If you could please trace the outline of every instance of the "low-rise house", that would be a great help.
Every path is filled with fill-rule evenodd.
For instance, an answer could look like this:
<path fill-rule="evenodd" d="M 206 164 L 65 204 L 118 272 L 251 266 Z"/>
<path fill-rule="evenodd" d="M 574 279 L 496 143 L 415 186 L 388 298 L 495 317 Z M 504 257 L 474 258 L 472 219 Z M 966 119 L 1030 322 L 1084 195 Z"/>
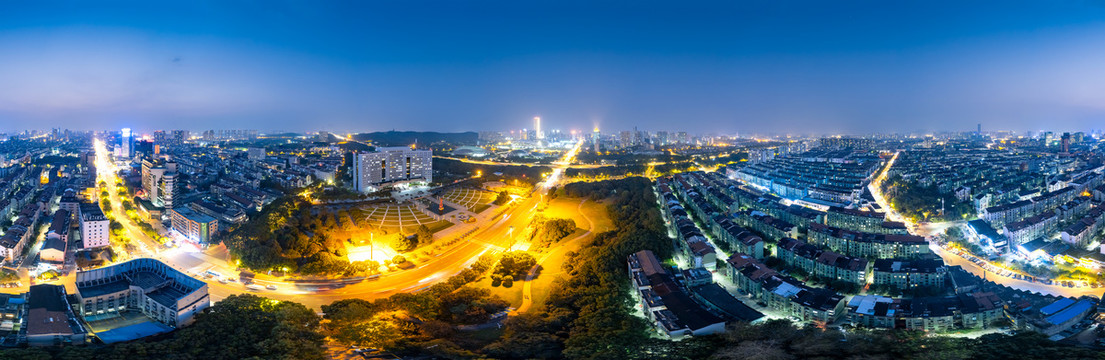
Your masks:
<path fill-rule="evenodd" d="M 811 275 L 832 281 L 844 281 L 861 286 L 866 284 L 868 262 L 867 259 L 844 256 L 831 251 L 821 249 L 816 246 L 805 243 L 799 240 L 787 238 L 780 241 L 776 247 L 777 257 L 789 266 L 801 269 Z"/>
<path fill-rule="evenodd" d="M 729 258 L 726 263 L 727 267 L 725 275 L 731 278 L 738 288 L 747 293 L 753 298 L 763 302 L 771 308 L 804 321 L 831 323 L 845 315 L 844 297 L 832 290 L 821 288 L 812 288 L 793 278 L 783 276 L 750 256 L 744 255 Z"/>
<path fill-rule="evenodd" d="M 797 238 L 799 235 L 798 228 L 791 224 L 771 216 L 759 211 L 746 211 L 737 212 L 736 217 L 738 223 L 743 226 L 748 227 L 762 234 L 771 240 L 776 241 L 785 238 Z"/>
<path fill-rule="evenodd" d="M 873 268 L 874 280 L 873 285 L 888 286 L 903 290 L 920 287 L 941 288 L 945 285 L 947 272 L 942 259 L 937 258 L 933 259 L 876 259 Z"/>
<path fill-rule="evenodd" d="M 31 286 L 27 295 L 27 313 L 25 317 L 26 327 L 26 340 L 29 345 L 36 346 L 52 346 L 66 344 L 85 344 L 87 332 L 74 314 L 66 296 L 64 285 L 41 284 Z"/>
<path fill-rule="evenodd" d="M 698 336 L 722 333 L 725 329 L 725 321 L 701 307 L 685 293 L 651 251 L 643 250 L 630 255 L 628 259 L 628 271 L 637 291 L 634 297 L 639 297 L 644 311 L 660 333 L 669 338 L 678 340 L 690 336 Z"/>
<path fill-rule="evenodd" d="M 758 259 L 764 258 L 764 240 L 748 229 L 738 225 L 727 218 L 722 216 L 717 216 L 712 220 L 713 230 L 715 237 L 718 241 L 723 241 L 728 244 L 732 252 L 748 254 Z"/>
<path fill-rule="evenodd" d="M 993 326 L 996 322 L 1004 317 L 1004 302 L 993 292 L 976 293 L 942 297 L 927 297 L 907 299 L 892 298 L 875 295 L 856 295 L 848 303 L 848 320 L 852 325 L 873 328 L 895 328 L 941 332 L 956 329 L 979 329 Z"/>
<path fill-rule="evenodd" d="M 809 243 L 824 247 L 841 254 L 854 257 L 875 258 L 915 258 L 932 253 L 924 237 L 912 235 L 882 234 L 874 234 L 858 232 L 826 226 L 819 224 L 812 224 L 808 236 Z"/>

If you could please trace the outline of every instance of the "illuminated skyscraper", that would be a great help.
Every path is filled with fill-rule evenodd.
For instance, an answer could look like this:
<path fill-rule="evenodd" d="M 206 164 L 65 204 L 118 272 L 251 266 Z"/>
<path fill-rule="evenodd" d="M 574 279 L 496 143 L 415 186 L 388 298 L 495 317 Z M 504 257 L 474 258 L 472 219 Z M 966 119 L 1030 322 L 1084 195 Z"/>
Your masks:
<path fill-rule="evenodd" d="M 591 136 L 592 148 L 593 152 L 597 152 L 599 151 L 600 143 L 600 132 L 599 127 L 595 126 Z"/>
<path fill-rule="evenodd" d="M 121 129 L 120 148 L 120 156 L 127 158 L 132 158 L 134 154 L 133 153 L 134 146 L 133 137 L 130 127 Z"/>
<path fill-rule="evenodd" d="M 539 116 L 535 117 L 534 118 L 534 122 L 535 136 L 537 140 L 541 140 L 544 139 L 544 135 L 541 129 L 541 119 Z"/>

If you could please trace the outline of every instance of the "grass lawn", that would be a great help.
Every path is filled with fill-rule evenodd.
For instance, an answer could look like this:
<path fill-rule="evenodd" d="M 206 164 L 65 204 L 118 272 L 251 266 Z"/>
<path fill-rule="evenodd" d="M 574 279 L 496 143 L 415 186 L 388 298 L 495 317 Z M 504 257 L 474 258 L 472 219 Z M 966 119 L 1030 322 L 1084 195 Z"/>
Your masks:
<path fill-rule="evenodd" d="M 433 233 L 436 233 L 440 231 L 448 228 L 456 224 L 445 220 L 441 220 L 434 223 L 427 225 L 428 229 Z"/>
<path fill-rule="evenodd" d="M 477 204 L 472 207 L 471 211 L 475 213 L 481 213 L 491 207 L 490 206 L 489 204 Z"/>
<path fill-rule="evenodd" d="M 613 225 L 607 214 L 606 204 L 600 202 L 586 201 L 580 207 L 580 198 L 557 197 L 559 198 L 550 201 L 544 212 L 545 216 L 551 218 L 569 218 L 573 220 L 578 228 L 586 230 L 592 230 L 596 233 L 613 230 Z M 588 229 L 589 224 L 586 218 L 588 218 L 594 223 L 595 229 Z"/>

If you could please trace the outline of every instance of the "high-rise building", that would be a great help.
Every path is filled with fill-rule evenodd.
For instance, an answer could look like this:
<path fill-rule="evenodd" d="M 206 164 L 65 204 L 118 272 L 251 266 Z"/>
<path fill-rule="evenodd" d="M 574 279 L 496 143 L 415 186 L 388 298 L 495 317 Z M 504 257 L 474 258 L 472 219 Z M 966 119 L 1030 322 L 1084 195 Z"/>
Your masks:
<path fill-rule="evenodd" d="M 202 133 L 203 139 L 208 141 L 217 140 L 246 139 L 253 139 L 258 136 L 258 132 L 255 130 L 207 130 Z"/>
<path fill-rule="evenodd" d="M 633 132 L 629 131 L 621 131 L 619 139 L 620 141 L 620 147 L 624 148 L 632 145 L 633 136 Z"/>
<path fill-rule="evenodd" d="M 185 130 L 172 130 L 168 132 L 161 130 L 159 130 L 154 132 L 153 138 L 154 144 L 164 149 L 183 145 L 185 141 L 189 138 L 189 131 Z"/>
<path fill-rule="evenodd" d="M 179 146 L 184 144 L 186 140 L 190 139 L 190 132 L 187 130 L 172 130 L 171 135 L 172 133 L 172 142 L 174 146 Z"/>
<path fill-rule="evenodd" d="M 591 144 L 593 148 L 592 151 L 598 153 L 600 146 L 601 136 L 599 128 L 596 126 L 593 130 L 591 137 Z"/>
<path fill-rule="evenodd" d="M 353 178 L 355 190 L 363 192 L 369 192 L 377 186 L 394 183 L 420 181 L 428 183 L 432 182 L 432 150 L 416 150 L 405 147 L 381 147 L 372 152 L 363 152 L 355 153 L 353 157 Z"/>
<path fill-rule="evenodd" d="M 96 248 L 110 245 L 110 238 L 109 221 L 97 203 L 82 203 L 79 210 L 80 214 L 80 227 L 81 239 L 83 243 L 83 248 Z"/>
<path fill-rule="evenodd" d="M 129 158 L 133 157 L 134 153 L 134 142 L 132 133 L 130 128 L 124 128 L 121 130 L 120 145 L 120 155 L 125 158 Z"/>
<path fill-rule="evenodd" d="M 218 232 L 218 220 L 213 217 L 206 214 L 195 211 L 190 208 L 184 206 L 170 209 L 171 228 L 175 231 L 179 233 L 189 240 L 201 245 L 208 245 L 213 239 Z"/>
<path fill-rule="evenodd" d="M 541 118 L 537 115 L 534 119 L 535 139 L 540 140 L 544 139 L 544 135 L 541 128 Z"/>
<path fill-rule="evenodd" d="M 142 162 L 142 184 L 148 200 L 158 206 L 166 208 L 172 208 L 174 200 L 178 194 L 177 163 L 170 161 L 164 161 L 157 159 L 147 159 Z"/>
<path fill-rule="evenodd" d="M 170 209 L 174 207 L 175 200 L 178 198 L 180 186 L 178 179 L 178 174 L 175 170 L 165 172 L 158 184 L 159 190 L 159 198 L 161 206 L 165 208 Z"/>

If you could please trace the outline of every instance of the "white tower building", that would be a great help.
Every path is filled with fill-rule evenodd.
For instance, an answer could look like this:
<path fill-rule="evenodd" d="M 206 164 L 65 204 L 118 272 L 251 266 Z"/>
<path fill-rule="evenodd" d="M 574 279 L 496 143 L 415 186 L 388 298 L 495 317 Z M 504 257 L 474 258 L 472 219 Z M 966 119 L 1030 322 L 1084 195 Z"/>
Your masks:
<path fill-rule="evenodd" d="M 541 119 L 539 116 L 535 116 L 537 117 L 534 117 L 534 123 L 535 135 L 538 140 L 544 139 L 544 135 L 541 129 Z"/>

